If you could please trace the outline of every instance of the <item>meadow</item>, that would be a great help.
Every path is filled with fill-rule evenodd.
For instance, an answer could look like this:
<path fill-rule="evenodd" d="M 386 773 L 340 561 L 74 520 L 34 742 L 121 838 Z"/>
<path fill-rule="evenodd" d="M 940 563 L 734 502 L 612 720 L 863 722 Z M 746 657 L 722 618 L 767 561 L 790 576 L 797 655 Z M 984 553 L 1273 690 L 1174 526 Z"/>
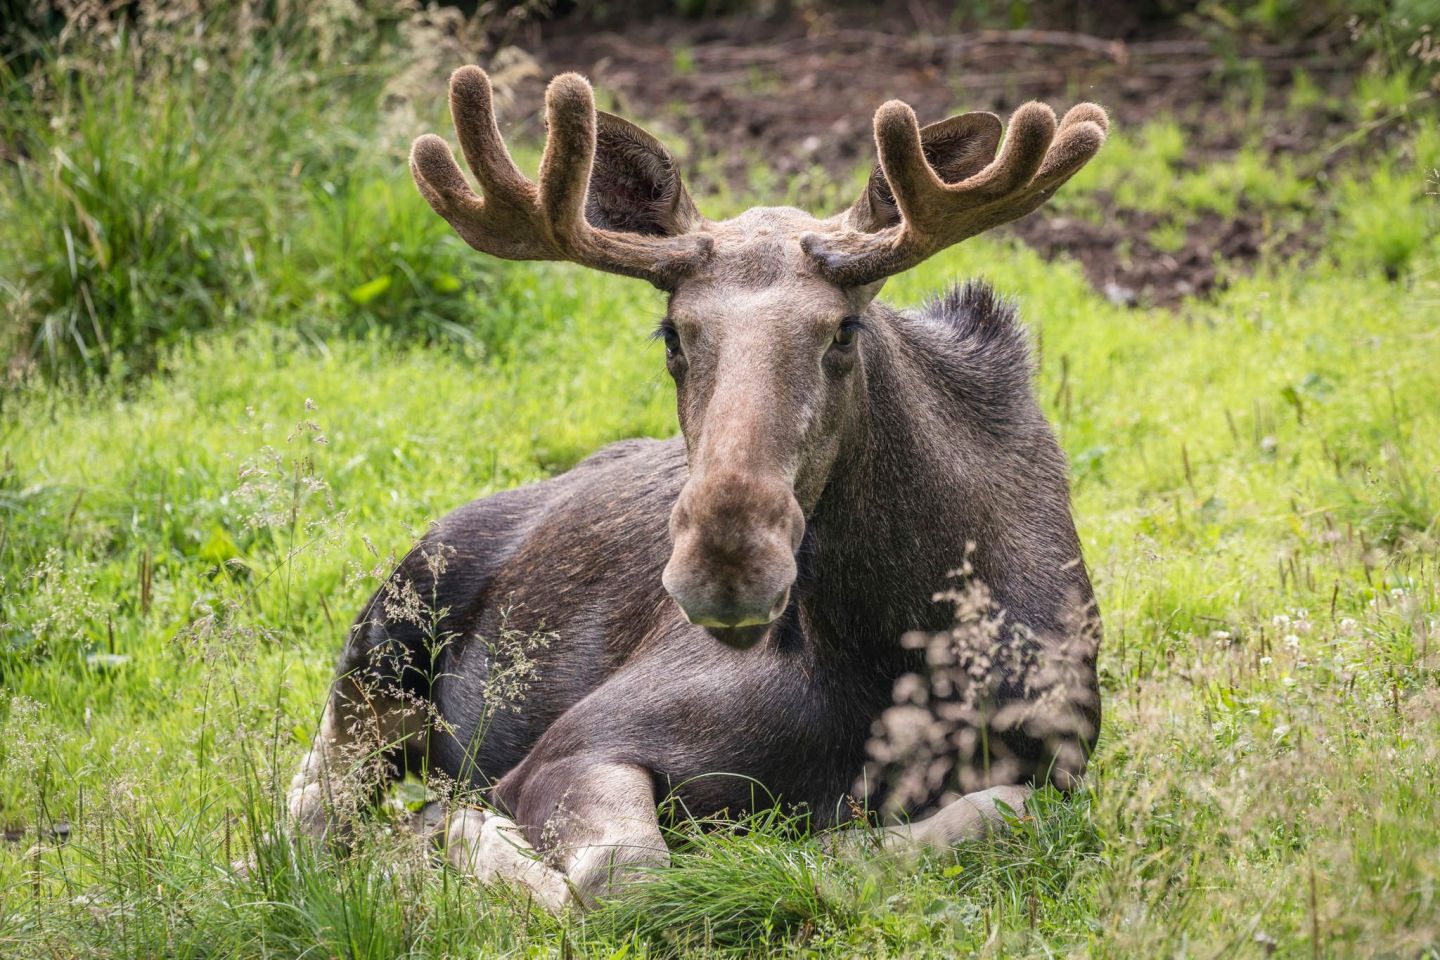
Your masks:
<path fill-rule="evenodd" d="M 565 265 L 492 263 L 469 251 L 419 199 L 402 160 L 411 135 L 450 131 L 438 82 L 466 55 L 454 26 L 397 4 L 384 17 L 329 3 L 245 43 L 239 22 L 194 13 L 146 33 L 98 27 L 35 45 L 0 69 L 0 345 L 7 357 L 0 412 L 0 949 L 3 957 L 952 956 L 1440 957 L 1440 183 L 1434 84 L 1416 61 L 1372 57 L 1336 90 L 1296 78 L 1280 92 L 1233 80 L 1240 145 L 1212 163 L 1185 163 L 1185 129 L 1167 115 L 1124 129 L 1042 216 L 1103 220 L 1098 193 L 1156 217 L 1148 239 L 1163 249 L 1195 217 L 1259 209 L 1268 228 L 1305 234 L 1303 250 L 1278 244 L 1226 269 L 1223 289 L 1164 308 L 1113 302 L 1068 258 L 1047 261 L 1010 232 L 976 238 L 889 282 L 885 300 L 911 306 L 963 279 L 982 276 L 1015 302 L 1034 337 L 1037 390 L 1071 461 L 1075 514 L 1104 615 L 1102 736 L 1084 788 L 1068 798 L 1041 792 L 1004 835 L 916 862 L 831 858 L 781 810 L 738 824 L 676 827 L 673 867 L 593 912 L 550 918 L 508 889 L 480 889 L 380 819 L 350 848 L 267 843 L 285 786 L 314 729 L 340 641 L 355 612 L 424 525 L 469 499 L 555 474 L 612 440 L 677 432 L 662 346 L 647 339 L 665 305 L 646 285 Z M 1272 117 L 1318 110 L 1346 118 L 1362 141 L 1316 141 L 1282 157 L 1258 135 Z M 700 203 L 713 216 L 801 188 L 714 191 Z M 396 816 L 424 800 L 424 785 L 407 781 L 388 801 Z M 838 204 L 865 175 L 860 166 L 828 196 Z M 229 864 L 254 852 L 258 868 L 238 878 Z M 164 41 L 200 23 L 183 49 Z"/>

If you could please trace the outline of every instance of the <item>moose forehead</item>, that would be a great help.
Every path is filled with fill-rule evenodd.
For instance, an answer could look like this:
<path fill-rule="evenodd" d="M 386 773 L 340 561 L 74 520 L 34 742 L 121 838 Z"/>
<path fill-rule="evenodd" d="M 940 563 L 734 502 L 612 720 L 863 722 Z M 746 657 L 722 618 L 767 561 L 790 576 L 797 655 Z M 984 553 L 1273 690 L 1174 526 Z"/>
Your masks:
<path fill-rule="evenodd" d="M 777 321 L 815 327 L 822 332 L 832 332 L 836 323 L 845 315 L 858 312 L 863 305 L 856 292 L 843 289 L 819 275 L 814 260 L 801 249 L 801 236 L 830 229 L 832 225 L 798 209 L 782 207 L 754 208 L 732 219 L 708 225 L 707 231 L 714 243 L 708 258 L 676 286 L 670 299 L 669 318 L 679 325 L 699 325 L 729 318 L 751 322 Z"/>

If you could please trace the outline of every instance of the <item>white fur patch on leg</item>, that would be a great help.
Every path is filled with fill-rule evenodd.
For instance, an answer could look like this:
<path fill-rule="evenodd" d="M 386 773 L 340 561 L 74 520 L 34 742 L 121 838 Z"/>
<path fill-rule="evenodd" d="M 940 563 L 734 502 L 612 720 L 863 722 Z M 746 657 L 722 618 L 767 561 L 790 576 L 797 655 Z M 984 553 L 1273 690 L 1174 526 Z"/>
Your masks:
<path fill-rule="evenodd" d="M 942 848 L 966 841 L 979 839 L 998 829 L 1006 827 L 1005 818 L 997 803 L 1002 803 L 1011 810 L 1022 813 L 1026 801 L 1033 791 L 1031 787 L 1008 785 L 994 787 L 958 798 L 931 816 L 908 826 L 895 828 L 909 845 Z"/>
<path fill-rule="evenodd" d="M 458 869 L 472 875 L 485 884 L 501 881 L 515 885 L 533 895 L 538 903 L 549 912 L 558 914 L 574 901 L 565 876 L 544 862 L 524 837 L 520 828 L 509 818 L 471 807 L 456 810 L 451 816 L 444 839 L 446 858 Z"/>
<path fill-rule="evenodd" d="M 998 803 L 1017 813 L 1023 813 L 1025 803 L 1034 791 L 1031 787 L 1007 785 L 994 787 L 957 798 L 929 817 L 910 823 L 891 826 L 880 829 L 841 829 L 829 832 L 824 839 L 827 851 L 837 856 L 854 855 L 866 850 L 882 850 L 894 853 L 913 853 L 926 848 L 942 849 L 982 838 L 1008 825 Z"/>
<path fill-rule="evenodd" d="M 670 864 L 669 852 L 658 824 L 651 777 L 644 769 L 626 764 L 611 763 L 591 767 L 564 800 L 546 828 L 555 840 L 546 842 L 548 854 L 560 865 L 578 895 L 588 905 L 598 898 L 612 897 L 626 885 L 644 876 L 645 871 Z"/>
<path fill-rule="evenodd" d="M 324 710 L 319 730 L 292 780 L 287 797 L 287 806 L 291 828 L 298 834 L 319 837 L 324 835 L 328 826 L 327 800 L 324 781 L 330 765 L 328 756 L 339 749 L 342 735 L 336 724 L 333 697 Z"/>
<path fill-rule="evenodd" d="M 291 829 L 300 834 L 321 838 L 329 831 L 338 808 L 353 808 L 377 786 L 376 761 L 384 752 L 412 744 L 424 735 L 424 718 L 418 706 L 374 696 L 343 677 L 331 692 L 313 742 L 293 778 L 286 799 Z"/>

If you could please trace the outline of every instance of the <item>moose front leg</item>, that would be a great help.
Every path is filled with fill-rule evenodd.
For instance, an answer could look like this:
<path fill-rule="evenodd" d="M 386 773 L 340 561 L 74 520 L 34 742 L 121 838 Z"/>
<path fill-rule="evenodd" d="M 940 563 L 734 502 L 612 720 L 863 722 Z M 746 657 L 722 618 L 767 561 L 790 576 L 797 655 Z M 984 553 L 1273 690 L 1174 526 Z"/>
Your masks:
<path fill-rule="evenodd" d="M 930 816 L 914 821 L 871 830 L 842 829 L 830 834 L 830 850 L 837 855 L 853 854 L 876 846 L 891 853 L 913 853 L 925 850 L 942 850 L 967 842 L 980 839 L 1007 826 L 1002 804 L 1011 811 L 1021 812 L 1034 789 L 1028 786 L 1007 785 L 994 787 L 958 797 Z"/>
<path fill-rule="evenodd" d="M 609 896 L 647 869 L 669 865 L 669 853 L 659 826 L 651 772 L 633 765 L 609 762 L 590 766 L 562 793 L 542 833 L 555 858 L 587 904 L 598 897 Z"/>
<path fill-rule="evenodd" d="M 668 864 L 670 858 L 659 828 L 650 772 L 629 764 L 568 759 L 557 763 L 535 764 L 529 761 L 499 784 L 496 792 L 530 829 L 524 829 L 506 816 L 472 807 L 460 808 L 432 832 L 452 865 L 486 883 L 500 880 L 530 893 L 547 909 L 555 914 L 573 905 L 590 906 L 599 897 L 610 896 L 640 869 Z"/>
<path fill-rule="evenodd" d="M 405 753 L 417 753 L 423 746 L 425 719 L 423 707 L 408 700 L 388 683 L 364 680 L 354 673 L 340 676 L 333 685 L 312 744 L 292 780 L 286 800 L 290 826 L 299 834 L 321 838 L 376 798 L 403 770 Z"/>
<path fill-rule="evenodd" d="M 393 684 L 363 680 L 353 673 L 340 676 L 333 684 L 312 743 L 294 775 L 286 796 L 286 828 L 290 836 L 317 839 L 345 834 L 358 815 L 382 796 L 384 789 L 397 779 L 407 766 L 413 766 L 423 750 L 427 726 L 425 709 L 398 692 Z M 253 851 L 231 864 L 238 875 L 248 875 L 257 867 L 257 855 Z M 274 836 L 268 832 L 257 838 L 265 847 L 274 841 Z"/>
<path fill-rule="evenodd" d="M 462 807 L 447 817 L 438 817 L 436 823 L 423 823 L 422 827 L 441 845 L 446 858 L 456 869 L 475 877 L 484 885 L 499 881 L 511 884 L 528 893 L 547 911 L 558 915 L 573 902 L 572 890 L 564 875 L 544 860 L 524 836 L 524 832 L 510 819 L 494 812 L 476 807 Z"/>
<path fill-rule="evenodd" d="M 1006 785 L 964 795 L 955 799 L 930 816 L 913 822 L 883 827 L 881 840 L 886 849 L 901 850 L 944 849 L 958 844 L 983 838 L 995 830 L 1005 828 L 1007 824 L 1000 804 L 1015 812 L 1021 812 L 1034 789 L 1028 786 Z"/>

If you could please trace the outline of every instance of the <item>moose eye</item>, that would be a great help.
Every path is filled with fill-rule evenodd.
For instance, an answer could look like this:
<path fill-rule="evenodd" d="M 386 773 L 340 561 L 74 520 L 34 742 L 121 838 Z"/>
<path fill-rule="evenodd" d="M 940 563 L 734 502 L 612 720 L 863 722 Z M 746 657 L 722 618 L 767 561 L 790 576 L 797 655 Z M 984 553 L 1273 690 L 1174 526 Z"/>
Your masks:
<path fill-rule="evenodd" d="M 845 317 L 837 329 L 833 339 L 833 346 L 844 349 L 851 347 L 855 343 L 862 325 L 857 317 Z"/>
<path fill-rule="evenodd" d="M 679 334 L 675 328 L 665 324 L 658 331 L 659 338 L 663 340 L 666 351 L 667 360 L 673 360 L 681 354 L 681 344 Z"/>

